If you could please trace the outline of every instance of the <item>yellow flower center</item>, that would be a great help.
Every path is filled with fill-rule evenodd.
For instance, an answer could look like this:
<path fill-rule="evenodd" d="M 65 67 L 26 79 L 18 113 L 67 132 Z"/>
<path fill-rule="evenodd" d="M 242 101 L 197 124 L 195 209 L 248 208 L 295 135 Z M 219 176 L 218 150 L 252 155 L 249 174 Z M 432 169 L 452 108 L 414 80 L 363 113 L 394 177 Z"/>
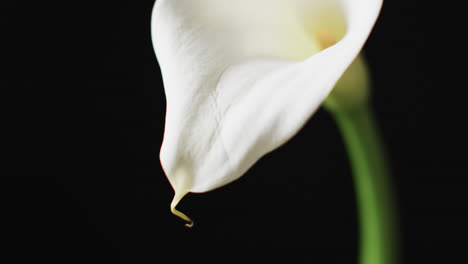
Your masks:
<path fill-rule="evenodd" d="M 324 28 L 319 28 L 316 32 L 316 34 L 315 34 L 320 47 L 323 50 L 329 47 L 334 45 L 337 42 L 335 38 L 330 32 L 328 29 Z"/>

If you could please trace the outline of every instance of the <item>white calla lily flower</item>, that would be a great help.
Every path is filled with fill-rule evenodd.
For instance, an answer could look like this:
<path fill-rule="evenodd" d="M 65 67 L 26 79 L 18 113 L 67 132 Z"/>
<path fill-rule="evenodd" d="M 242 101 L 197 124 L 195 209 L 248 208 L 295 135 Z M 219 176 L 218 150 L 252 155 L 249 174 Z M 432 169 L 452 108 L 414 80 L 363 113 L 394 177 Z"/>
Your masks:
<path fill-rule="evenodd" d="M 152 14 L 152 35 L 155 52 L 161 68 L 167 101 L 166 125 L 160 156 L 162 166 L 176 194 L 171 205 L 172 212 L 190 222 L 189 218 L 175 209 L 176 204 L 189 192 L 206 192 L 236 180 L 264 155 L 286 142 L 298 132 L 327 97 L 343 74 L 359 54 L 378 16 L 383 0 L 157 0 Z"/>

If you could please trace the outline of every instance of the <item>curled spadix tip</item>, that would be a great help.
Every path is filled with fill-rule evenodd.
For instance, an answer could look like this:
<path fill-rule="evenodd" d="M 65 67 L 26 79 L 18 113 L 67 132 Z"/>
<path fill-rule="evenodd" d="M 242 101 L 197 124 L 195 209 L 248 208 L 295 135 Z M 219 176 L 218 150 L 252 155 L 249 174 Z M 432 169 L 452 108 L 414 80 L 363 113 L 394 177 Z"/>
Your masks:
<path fill-rule="evenodd" d="M 194 221 L 185 214 L 176 209 L 177 204 L 179 203 L 181 199 L 185 196 L 186 193 L 180 194 L 177 193 L 177 191 L 172 202 L 171 203 L 170 208 L 172 213 L 185 221 L 186 221 L 185 227 L 192 228 L 194 225 Z"/>
<path fill-rule="evenodd" d="M 194 222 L 193 221 L 189 221 L 191 222 L 185 224 L 186 227 L 188 228 L 192 228 L 194 226 Z"/>
<path fill-rule="evenodd" d="M 171 212 L 175 215 L 179 217 L 188 223 L 185 224 L 185 226 L 189 228 L 193 227 L 194 223 L 194 221 L 188 217 L 188 216 L 171 206 Z"/>

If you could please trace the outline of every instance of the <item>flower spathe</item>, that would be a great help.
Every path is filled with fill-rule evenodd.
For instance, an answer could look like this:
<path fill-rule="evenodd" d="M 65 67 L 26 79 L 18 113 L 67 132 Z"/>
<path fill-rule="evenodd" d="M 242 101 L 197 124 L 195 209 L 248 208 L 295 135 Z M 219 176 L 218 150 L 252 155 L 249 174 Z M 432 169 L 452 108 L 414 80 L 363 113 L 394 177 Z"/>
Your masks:
<path fill-rule="evenodd" d="M 330 93 L 337 82 L 359 53 L 373 26 L 381 8 L 382 0 L 163 0 L 157 0 L 152 14 L 152 35 L 155 52 L 161 69 L 167 101 L 165 132 L 160 154 L 161 164 L 176 193 L 171 207 L 174 213 L 187 220 L 186 216 L 175 210 L 175 206 L 187 192 L 206 192 L 238 179 L 257 161 L 264 155 L 282 145 L 297 133 Z"/>

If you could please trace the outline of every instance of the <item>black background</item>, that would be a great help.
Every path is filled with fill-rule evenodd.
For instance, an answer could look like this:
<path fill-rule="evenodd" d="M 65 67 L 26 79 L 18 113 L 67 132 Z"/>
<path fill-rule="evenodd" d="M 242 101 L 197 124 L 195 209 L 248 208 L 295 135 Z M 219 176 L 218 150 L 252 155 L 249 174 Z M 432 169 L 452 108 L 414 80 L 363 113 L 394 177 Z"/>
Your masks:
<path fill-rule="evenodd" d="M 2 217 L 8 223 L 3 225 L 7 249 L 18 262 L 28 259 L 45 260 L 51 263 L 98 263 L 111 261 L 119 263 L 159 263 L 203 260 L 215 263 L 235 263 L 242 261 L 290 260 L 294 263 L 357 263 L 358 235 L 353 186 L 343 145 L 334 123 L 325 111 L 319 110 L 301 132 L 283 147 L 265 157 L 238 181 L 209 193 L 188 195 L 178 207 L 196 221 L 194 229 L 186 229 L 181 221 L 169 212 L 173 192 L 160 166 L 158 156 L 164 128 L 165 101 L 161 78 L 150 37 L 151 0 L 133 1 L 18 1 L 2 10 L 2 23 L 6 30 L 3 35 L 5 62 L 8 66 L 2 86 L 6 118 L 5 149 L 7 156 L 2 188 L 5 196 Z M 468 242 L 468 210 L 465 178 L 467 163 L 464 124 L 466 120 L 463 73 L 462 25 L 456 7 L 429 1 L 386 1 L 380 18 L 365 47 L 374 82 L 373 104 L 391 161 L 401 224 L 402 263 L 463 263 Z"/>

